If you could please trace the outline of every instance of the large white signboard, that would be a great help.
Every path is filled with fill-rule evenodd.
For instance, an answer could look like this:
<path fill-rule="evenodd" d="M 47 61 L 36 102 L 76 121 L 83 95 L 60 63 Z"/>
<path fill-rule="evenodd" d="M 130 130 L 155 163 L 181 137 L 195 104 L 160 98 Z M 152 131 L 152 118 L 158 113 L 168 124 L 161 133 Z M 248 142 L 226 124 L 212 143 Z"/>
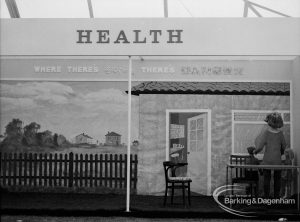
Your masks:
<path fill-rule="evenodd" d="M 159 19 L 149 19 L 28 19 L 1 19 L 1 55 L 107 55 L 300 55 L 300 18 L 294 18 L 242 19 L 233 18 L 209 19 Z"/>

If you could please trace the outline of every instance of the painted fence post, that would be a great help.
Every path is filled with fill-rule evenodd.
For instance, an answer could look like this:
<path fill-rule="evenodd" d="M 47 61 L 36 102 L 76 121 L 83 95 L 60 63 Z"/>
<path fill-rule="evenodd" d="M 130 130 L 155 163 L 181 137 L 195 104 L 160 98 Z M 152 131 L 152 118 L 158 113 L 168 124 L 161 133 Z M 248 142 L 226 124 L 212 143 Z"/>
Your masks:
<path fill-rule="evenodd" d="M 73 152 L 69 153 L 69 180 L 68 187 L 73 187 L 73 153 L 71 153 Z"/>

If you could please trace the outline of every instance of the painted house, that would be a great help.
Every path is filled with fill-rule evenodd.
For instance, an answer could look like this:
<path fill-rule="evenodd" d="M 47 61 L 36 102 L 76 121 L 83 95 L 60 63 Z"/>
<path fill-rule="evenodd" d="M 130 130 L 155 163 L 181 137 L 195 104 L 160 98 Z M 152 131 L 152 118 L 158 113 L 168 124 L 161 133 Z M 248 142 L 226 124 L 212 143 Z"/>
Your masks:
<path fill-rule="evenodd" d="M 121 135 L 117 133 L 113 132 L 108 132 L 105 136 L 105 145 L 116 146 L 122 145 L 121 144 Z"/>
<path fill-rule="evenodd" d="M 76 136 L 75 137 L 75 143 L 78 144 L 93 144 L 94 142 L 93 138 L 88 135 L 84 133 L 82 133 Z"/>
<path fill-rule="evenodd" d="M 181 171 L 181 175 L 188 175 L 192 177 L 191 191 L 198 194 L 211 195 L 212 191 L 219 186 L 224 185 L 226 180 L 226 167 L 231 153 L 246 153 L 246 147 L 254 145 L 254 139 L 265 124 L 264 119 L 267 114 L 275 110 L 282 114 L 285 126 L 283 130 L 286 140 L 290 143 L 290 83 L 220 82 L 142 82 L 132 88 L 132 95 L 139 96 L 139 141 L 138 154 L 139 158 L 138 173 L 138 182 L 137 193 L 142 194 L 161 194 L 165 188 L 164 176 L 162 162 L 176 157 L 178 161 L 187 162 L 188 166 Z"/>

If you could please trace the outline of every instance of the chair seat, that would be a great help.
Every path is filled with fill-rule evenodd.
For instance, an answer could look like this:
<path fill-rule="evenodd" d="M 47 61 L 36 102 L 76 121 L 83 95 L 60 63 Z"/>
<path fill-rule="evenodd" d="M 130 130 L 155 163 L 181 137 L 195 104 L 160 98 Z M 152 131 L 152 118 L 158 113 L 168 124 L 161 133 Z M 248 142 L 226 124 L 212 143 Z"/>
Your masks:
<path fill-rule="evenodd" d="M 193 180 L 189 177 L 169 177 L 170 182 L 190 182 Z"/>

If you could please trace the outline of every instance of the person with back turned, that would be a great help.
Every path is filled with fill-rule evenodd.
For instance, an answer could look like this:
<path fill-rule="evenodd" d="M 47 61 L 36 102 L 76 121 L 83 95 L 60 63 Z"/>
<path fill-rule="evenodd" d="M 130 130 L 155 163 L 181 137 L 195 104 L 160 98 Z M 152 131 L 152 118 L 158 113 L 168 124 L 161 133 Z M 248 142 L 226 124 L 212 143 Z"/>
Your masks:
<path fill-rule="evenodd" d="M 281 165 L 281 155 L 283 154 L 286 147 L 286 142 L 282 131 L 279 129 L 283 127 L 283 120 L 280 114 L 276 112 L 267 115 L 265 121 L 268 125 L 268 127 L 263 129 L 256 139 L 255 144 L 256 142 L 256 148 L 254 154 L 260 153 L 265 146 L 265 149 L 262 164 L 265 165 Z M 281 170 L 274 170 L 274 198 L 280 198 L 281 178 Z M 264 194 L 266 198 L 270 198 L 270 190 L 271 170 L 265 169 L 263 170 L 264 182 Z"/>

